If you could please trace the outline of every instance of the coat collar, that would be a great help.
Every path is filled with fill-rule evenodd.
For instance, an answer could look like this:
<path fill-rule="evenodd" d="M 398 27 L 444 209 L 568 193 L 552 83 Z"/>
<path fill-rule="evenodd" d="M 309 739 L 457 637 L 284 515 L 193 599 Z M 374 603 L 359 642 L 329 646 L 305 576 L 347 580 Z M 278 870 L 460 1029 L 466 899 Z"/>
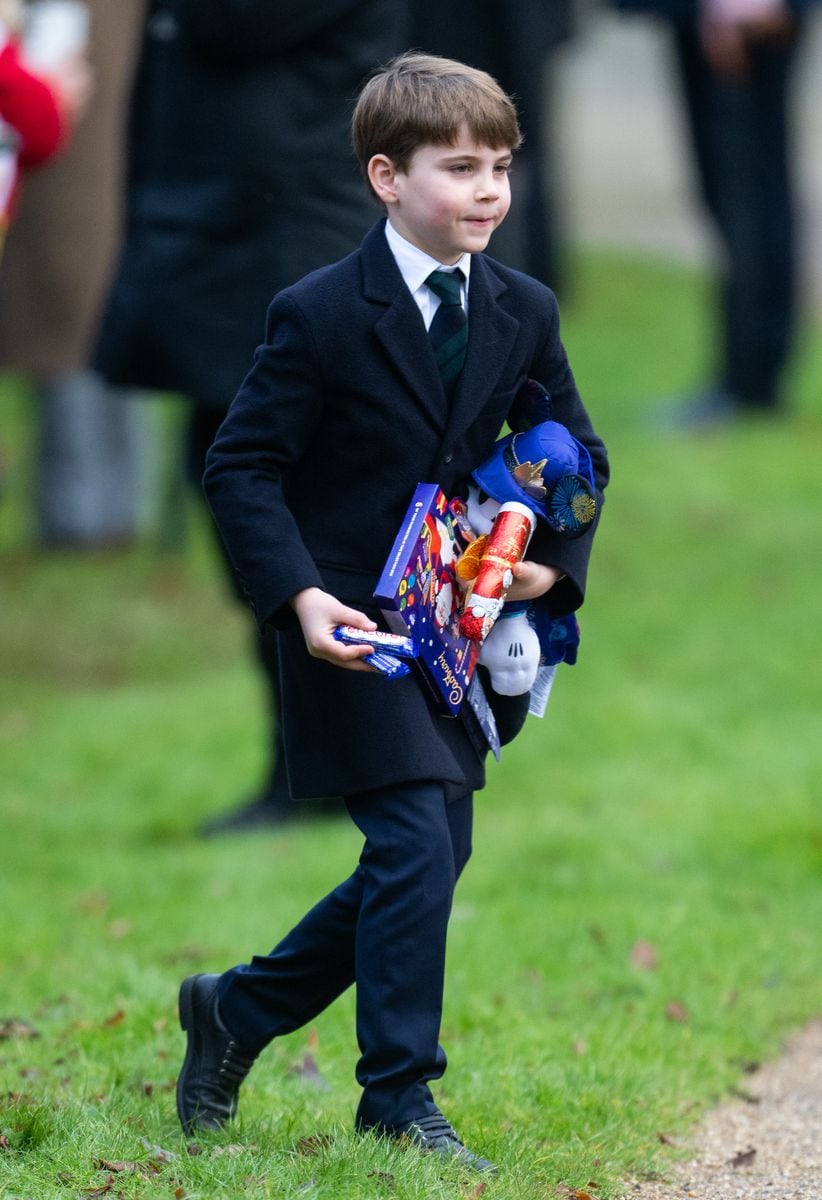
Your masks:
<path fill-rule="evenodd" d="M 469 336 L 466 361 L 450 411 L 419 309 L 404 282 L 385 238 L 382 220 L 369 233 L 362 244 L 363 288 L 365 299 L 381 306 L 383 310 L 376 318 L 374 329 L 384 349 L 413 390 L 420 405 L 444 432 L 448 440 L 455 442 L 479 414 L 494 390 L 512 348 L 520 323 L 501 307 L 498 300 L 508 288 L 483 255 L 473 255 L 469 286 Z"/>

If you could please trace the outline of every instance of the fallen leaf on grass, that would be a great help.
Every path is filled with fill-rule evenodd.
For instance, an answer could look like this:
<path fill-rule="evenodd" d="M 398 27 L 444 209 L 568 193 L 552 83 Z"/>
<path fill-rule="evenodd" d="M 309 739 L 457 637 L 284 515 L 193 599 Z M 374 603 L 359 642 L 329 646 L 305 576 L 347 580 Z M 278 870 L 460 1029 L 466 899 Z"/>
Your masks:
<path fill-rule="evenodd" d="M 112 1028 L 117 1026 L 123 1022 L 126 1017 L 126 1013 L 124 1009 L 120 1008 L 101 1022 L 103 1028 Z"/>
<path fill-rule="evenodd" d="M 186 1190 L 181 1186 L 179 1186 L 175 1189 L 174 1194 L 175 1200 L 183 1200 L 187 1195 Z"/>
<path fill-rule="evenodd" d="M 316 1134 L 314 1135 L 308 1135 L 300 1138 L 295 1147 L 298 1154 L 302 1156 L 314 1156 L 319 1154 L 325 1149 L 332 1144 L 333 1140 L 331 1136 L 327 1134 Z"/>
<path fill-rule="evenodd" d="M 670 1020 L 679 1023 L 688 1023 L 690 1016 L 687 1007 L 679 1001 L 670 1001 L 665 1008 L 665 1016 Z"/>
<path fill-rule="evenodd" d="M 141 1165 L 135 1161 L 113 1161 L 101 1159 L 95 1161 L 96 1169 L 104 1170 L 114 1174 L 125 1173 L 133 1173 L 141 1170 Z"/>
<path fill-rule="evenodd" d="M 77 909 L 82 913 L 89 915 L 101 915 L 105 913 L 109 906 L 109 899 L 107 895 L 104 891 L 97 889 L 84 894 L 77 902 Z"/>
<path fill-rule="evenodd" d="M 11 1145 L 8 1138 L 5 1134 L 0 1134 L 0 1151 L 7 1151 L 11 1150 Z"/>
<path fill-rule="evenodd" d="M 588 1045 L 583 1039 L 575 1039 L 572 1044 L 572 1050 L 575 1055 L 580 1056 L 587 1054 L 588 1050 Z"/>
<path fill-rule="evenodd" d="M 155 1091 L 170 1092 L 175 1090 L 176 1086 L 176 1080 L 168 1080 L 164 1083 L 157 1083 L 147 1080 L 143 1080 L 137 1087 L 140 1093 L 145 1096 L 150 1098 L 154 1095 Z"/>
<path fill-rule="evenodd" d="M 0 1019 L 0 1040 L 19 1038 L 35 1038 L 40 1036 L 38 1031 L 28 1022 L 17 1018 Z"/>
<path fill-rule="evenodd" d="M 243 1153 L 256 1151 L 260 1148 L 255 1144 L 250 1144 L 246 1145 L 240 1144 L 228 1144 L 224 1146 L 215 1146 L 212 1150 L 212 1156 L 216 1157 L 227 1156 L 233 1157 Z"/>
<path fill-rule="evenodd" d="M 658 1139 L 661 1144 L 676 1147 L 680 1144 L 674 1136 L 663 1131 L 658 1131 L 657 1136 Z"/>
<path fill-rule="evenodd" d="M 91 1197 L 100 1197 L 105 1195 L 112 1191 L 114 1186 L 114 1178 L 112 1174 L 107 1174 L 103 1184 L 84 1189 L 82 1194 Z"/>
<path fill-rule="evenodd" d="M 322 1090 L 327 1090 L 330 1086 L 321 1073 L 312 1054 L 306 1053 L 301 1063 L 292 1065 L 288 1070 L 289 1074 L 302 1081 Z"/>
<path fill-rule="evenodd" d="M 395 1177 L 393 1174 L 377 1170 L 368 1172 L 367 1177 L 375 1179 L 392 1189 L 395 1185 Z"/>
<path fill-rule="evenodd" d="M 602 948 L 607 947 L 607 938 L 602 926 L 597 923 L 592 923 L 588 928 L 589 935 L 594 942 Z"/>
<path fill-rule="evenodd" d="M 737 1168 L 751 1165 L 756 1157 L 756 1149 L 750 1146 L 747 1150 L 738 1152 L 729 1160 L 729 1165 L 734 1168 Z"/>
<path fill-rule="evenodd" d="M 488 1185 L 483 1181 L 478 1181 L 469 1193 L 465 1193 L 465 1200 L 476 1200 L 485 1193 Z"/>
<path fill-rule="evenodd" d="M 655 970 L 658 966 L 658 955 L 656 950 L 650 942 L 645 940 L 638 940 L 633 946 L 630 953 L 630 965 L 636 969 L 650 971 Z"/>
<path fill-rule="evenodd" d="M 141 1137 L 139 1142 L 149 1154 L 152 1161 L 159 1163 L 166 1163 L 174 1161 L 179 1157 L 177 1153 L 163 1148 L 157 1145 L 151 1143 L 148 1139 Z"/>

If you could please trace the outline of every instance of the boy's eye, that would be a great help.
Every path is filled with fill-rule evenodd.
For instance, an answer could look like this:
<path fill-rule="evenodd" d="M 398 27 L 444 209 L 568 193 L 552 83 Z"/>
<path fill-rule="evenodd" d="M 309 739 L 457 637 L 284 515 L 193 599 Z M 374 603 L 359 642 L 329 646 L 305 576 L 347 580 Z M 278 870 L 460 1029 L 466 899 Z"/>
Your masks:
<path fill-rule="evenodd" d="M 467 173 L 471 169 L 469 164 L 465 163 L 459 164 L 453 164 L 451 167 L 451 171 L 455 173 Z"/>

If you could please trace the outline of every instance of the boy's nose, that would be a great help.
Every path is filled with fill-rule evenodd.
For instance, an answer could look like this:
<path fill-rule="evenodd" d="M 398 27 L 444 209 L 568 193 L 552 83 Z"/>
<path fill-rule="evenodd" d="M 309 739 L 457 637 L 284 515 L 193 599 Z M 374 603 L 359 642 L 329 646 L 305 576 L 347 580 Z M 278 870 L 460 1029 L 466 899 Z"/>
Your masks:
<path fill-rule="evenodd" d="M 495 199 L 499 196 L 499 182 L 493 174 L 479 177 L 477 181 L 477 195 Z"/>

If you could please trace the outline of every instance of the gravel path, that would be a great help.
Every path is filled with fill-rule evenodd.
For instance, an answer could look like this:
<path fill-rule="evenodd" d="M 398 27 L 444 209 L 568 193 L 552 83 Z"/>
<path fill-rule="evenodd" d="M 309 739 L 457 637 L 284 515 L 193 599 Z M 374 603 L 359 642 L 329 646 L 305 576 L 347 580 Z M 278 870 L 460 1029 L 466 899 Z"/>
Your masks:
<path fill-rule="evenodd" d="M 783 1056 L 746 1077 L 739 1098 L 725 1102 L 710 1113 L 687 1142 L 695 1150 L 692 1159 L 673 1165 L 671 1182 L 657 1182 L 637 1184 L 627 1195 L 635 1200 L 822 1200 L 822 1019 L 816 1020 L 790 1042 Z"/>

